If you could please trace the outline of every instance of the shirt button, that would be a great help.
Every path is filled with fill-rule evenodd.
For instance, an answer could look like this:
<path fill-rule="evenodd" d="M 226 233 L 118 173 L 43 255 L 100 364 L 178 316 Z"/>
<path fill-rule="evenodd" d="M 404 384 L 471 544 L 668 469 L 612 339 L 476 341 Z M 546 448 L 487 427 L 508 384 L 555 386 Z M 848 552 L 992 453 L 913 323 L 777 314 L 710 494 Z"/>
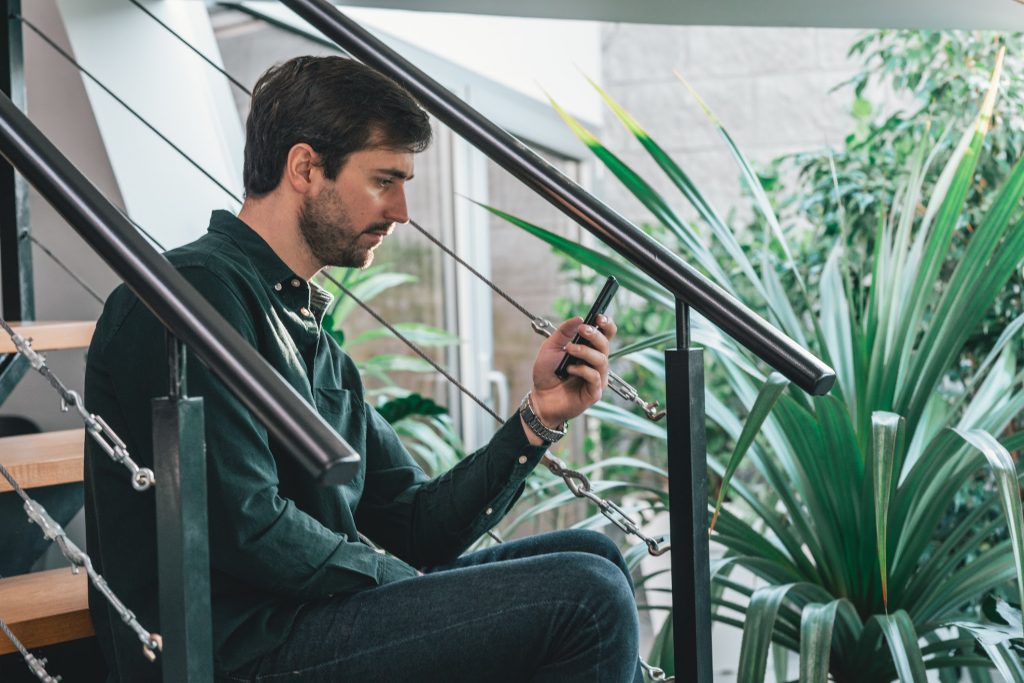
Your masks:
<path fill-rule="evenodd" d="M 493 508 L 489 507 L 488 507 L 485 512 L 486 515 L 491 515 L 493 512 Z"/>
<path fill-rule="evenodd" d="M 278 283 L 274 285 L 274 289 L 277 291 L 281 291 L 283 287 L 281 283 Z"/>
<path fill-rule="evenodd" d="M 293 278 L 291 281 L 291 285 L 296 288 L 297 288 L 301 286 L 301 281 L 297 278 Z"/>
<path fill-rule="evenodd" d="M 519 464 L 526 464 L 528 460 L 528 459 L 525 455 L 521 455 L 518 459 Z"/>
<path fill-rule="evenodd" d="M 300 314 L 304 316 L 308 317 L 312 315 L 309 309 L 305 307 L 300 308 Z"/>

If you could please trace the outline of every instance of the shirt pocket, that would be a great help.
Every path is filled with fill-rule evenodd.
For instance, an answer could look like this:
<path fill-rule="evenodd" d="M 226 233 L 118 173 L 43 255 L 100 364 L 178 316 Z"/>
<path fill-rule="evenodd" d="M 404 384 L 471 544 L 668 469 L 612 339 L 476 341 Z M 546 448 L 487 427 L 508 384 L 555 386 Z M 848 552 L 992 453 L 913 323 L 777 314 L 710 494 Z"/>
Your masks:
<path fill-rule="evenodd" d="M 326 387 L 317 387 L 314 393 L 315 406 L 320 415 L 360 456 L 359 468 L 354 478 L 342 487 L 355 495 L 355 499 L 348 501 L 354 505 L 361 493 L 366 471 L 366 442 L 367 438 L 366 409 L 360 393 L 340 388 Z"/>

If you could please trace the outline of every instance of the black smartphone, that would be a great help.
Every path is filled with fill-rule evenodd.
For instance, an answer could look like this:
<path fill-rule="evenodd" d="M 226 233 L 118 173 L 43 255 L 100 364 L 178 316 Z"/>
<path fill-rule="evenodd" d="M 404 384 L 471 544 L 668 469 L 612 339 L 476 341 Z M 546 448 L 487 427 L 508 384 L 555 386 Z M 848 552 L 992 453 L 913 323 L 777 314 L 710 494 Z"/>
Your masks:
<path fill-rule="evenodd" d="M 605 312 L 619 286 L 615 276 L 609 276 L 584 320 L 583 324 L 596 327 L 597 317 Z M 566 352 L 554 373 L 561 379 L 565 379 L 569 376 L 567 371 L 568 365 L 583 362 Z M 570 343 L 591 345 L 578 332 Z"/>

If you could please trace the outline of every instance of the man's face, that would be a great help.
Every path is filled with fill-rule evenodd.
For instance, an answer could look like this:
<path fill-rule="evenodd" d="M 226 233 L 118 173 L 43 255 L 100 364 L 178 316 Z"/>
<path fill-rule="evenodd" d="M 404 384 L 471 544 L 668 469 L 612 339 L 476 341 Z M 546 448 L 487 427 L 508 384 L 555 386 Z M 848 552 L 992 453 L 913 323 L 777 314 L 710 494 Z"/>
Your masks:
<path fill-rule="evenodd" d="M 403 184 L 413 176 L 413 153 L 383 148 L 369 148 L 351 154 L 334 180 L 325 179 L 321 174 L 319 188 L 312 194 L 305 197 L 298 219 L 300 232 L 314 257 L 323 266 L 366 268 L 373 261 L 373 252 L 394 229 L 394 224 L 409 221 Z"/>

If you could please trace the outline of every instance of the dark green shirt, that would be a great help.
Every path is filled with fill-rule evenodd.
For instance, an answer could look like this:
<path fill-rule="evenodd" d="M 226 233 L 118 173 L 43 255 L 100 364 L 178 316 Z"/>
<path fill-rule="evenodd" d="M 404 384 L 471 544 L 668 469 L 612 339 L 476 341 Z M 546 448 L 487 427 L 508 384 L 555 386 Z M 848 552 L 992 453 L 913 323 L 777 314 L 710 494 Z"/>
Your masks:
<path fill-rule="evenodd" d="M 187 393 L 204 398 L 208 471 L 209 527 L 215 668 L 220 673 L 235 669 L 283 643 L 304 603 L 331 595 L 349 594 L 415 576 L 415 569 L 453 560 L 502 517 L 522 492 L 524 479 L 542 457 L 544 448 L 529 445 L 517 417 L 509 420 L 488 444 L 445 474 L 431 480 L 413 460 L 386 421 L 366 401 L 355 365 L 320 325 L 331 295 L 295 275 L 257 234 L 229 212 L 215 211 L 207 235 L 166 255 L 173 264 L 339 434 L 363 456 L 357 477 L 342 487 L 318 487 L 290 457 L 288 444 L 280 443 L 194 356 L 188 361 Z M 102 416 L 124 440 L 139 466 L 152 466 L 151 399 L 167 394 L 168 374 L 163 327 L 131 291 L 122 285 L 109 296 L 88 353 L 85 399 L 88 410 Z M 158 632 L 154 493 L 133 491 L 128 472 L 87 439 L 86 456 L 86 500 L 88 549 L 98 570 L 146 628 Z M 89 606 L 107 660 L 124 681 L 159 680 L 158 666 L 145 663 L 138 638 L 95 592 Z M 382 554 L 359 540 L 357 529 L 393 554 Z"/>

